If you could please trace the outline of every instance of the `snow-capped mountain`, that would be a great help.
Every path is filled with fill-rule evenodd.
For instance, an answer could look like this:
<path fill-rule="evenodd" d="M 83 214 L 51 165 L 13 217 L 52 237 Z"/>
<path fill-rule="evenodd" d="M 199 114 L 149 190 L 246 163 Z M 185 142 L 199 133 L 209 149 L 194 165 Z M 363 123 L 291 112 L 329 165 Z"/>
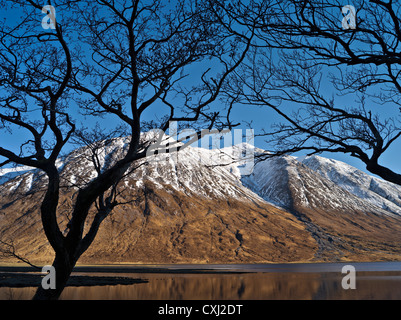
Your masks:
<path fill-rule="evenodd" d="M 195 194 L 204 196 L 223 197 L 246 197 L 262 198 L 266 201 L 284 208 L 290 208 L 295 198 L 305 206 L 322 205 L 318 196 L 324 197 L 333 208 L 354 206 L 368 210 L 377 210 L 384 213 L 401 215 L 401 187 L 378 178 L 369 175 L 343 162 L 318 156 L 307 157 L 300 160 L 291 156 L 264 159 L 255 158 L 255 165 L 251 175 L 241 175 L 240 162 L 232 158 L 240 153 L 237 149 L 253 147 L 246 144 L 229 148 L 207 150 L 200 148 L 188 147 L 177 153 L 154 155 L 146 159 L 146 165 L 141 166 L 124 179 L 125 186 L 131 186 L 128 181 L 136 180 L 134 187 L 141 187 L 147 179 L 162 188 L 165 183 L 188 195 Z M 84 147 L 74 151 L 63 160 L 58 160 L 58 166 L 65 184 L 71 186 L 81 186 L 96 178 L 91 149 Z M 0 169 L 0 178 L 1 192 L 13 191 L 19 188 L 23 191 L 29 191 L 37 180 L 45 179 L 44 175 L 34 168 L 26 167 Z M 116 138 L 105 143 L 95 152 L 102 171 L 116 161 L 124 152 L 128 146 L 128 138 Z M 318 191 L 315 195 L 305 188 L 305 181 L 308 177 L 316 184 L 314 188 Z M 290 182 L 296 187 L 295 194 L 291 194 L 288 188 Z"/>
<path fill-rule="evenodd" d="M 244 144 L 228 148 L 208 150 L 189 146 L 180 151 L 153 155 L 133 165 L 134 170 L 120 181 L 120 198 L 124 204 L 116 208 L 112 216 L 104 222 L 103 231 L 82 259 L 88 262 L 138 262 L 161 263 L 184 262 L 272 262 L 323 260 L 391 260 L 401 258 L 401 187 L 371 176 L 342 162 L 315 156 L 303 159 L 287 156 L 256 161 L 251 175 L 241 174 L 244 150 L 251 147 Z M 21 252 L 35 252 L 37 259 L 42 259 L 51 252 L 41 232 L 39 209 L 47 178 L 41 171 L 30 168 L 17 168 L 0 170 L 0 238 L 18 237 Z M 57 162 L 64 186 L 60 201 L 60 224 L 66 224 L 76 191 L 97 176 L 96 168 L 102 171 L 121 157 L 128 145 L 129 137 L 104 140 L 96 146 L 79 148 Z M 254 149 L 259 156 L 264 150 Z M 35 233 L 41 240 L 31 238 Z"/>
<path fill-rule="evenodd" d="M 338 186 L 350 192 L 359 198 L 364 200 L 387 211 L 397 214 L 401 214 L 401 186 L 397 185 L 369 175 L 362 171 L 340 161 L 316 156 L 306 158 L 301 162 L 316 172 L 333 182 Z"/>
<path fill-rule="evenodd" d="M 401 186 L 396 185 L 378 178 L 369 175 L 343 162 L 317 156 L 307 157 L 301 160 L 291 156 L 285 156 L 277 158 L 271 158 L 257 163 L 252 174 L 243 178 L 243 183 L 260 196 L 266 200 L 287 208 L 292 208 L 294 201 L 305 207 L 316 207 L 332 209 L 372 211 L 377 213 L 401 215 Z"/>
<path fill-rule="evenodd" d="M 152 155 L 132 166 L 137 168 L 124 178 L 122 182 L 125 188 L 142 188 L 147 180 L 159 188 L 169 185 L 175 189 L 188 195 L 193 195 L 224 198 L 228 196 L 237 198 L 248 197 L 256 199 L 261 199 L 241 183 L 241 167 L 244 163 L 232 158 L 240 152 L 241 146 L 235 146 L 231 148 L 215 149 L 210 150 L 201 148 L 187 147 L 179 152 L 168 153 Z M 94 151 L 87 147 L 79 148 L 57 163 L 64 187 L 80 187 L 96 178 L 97 174 L 92 155 L 96 152 L 96 164 L 102 171 L 111 165 L 123 155 L 128 146 L 128 138 L 117 138 L 105 142 L 100 149 Z M 24 192 L 30 191 L 35 183 L 44 182 L 46 178 L 44 174 L 33 168 L 25 167 L 10 169 L 4 169 L 0 173 L 0 182 L 2 186 L 0 193 L 6 193 L 17 190 Z"/>
<path fill-rule="evenodd" d="M 22 166 L 21 167 L 17 167 L 7 168 L 0 169 L 0 185 L 1 185 L 8 181 L 13 179 L 18 176 L 22 175 L 22 174 L 32 170 L 34 168 Z"/>

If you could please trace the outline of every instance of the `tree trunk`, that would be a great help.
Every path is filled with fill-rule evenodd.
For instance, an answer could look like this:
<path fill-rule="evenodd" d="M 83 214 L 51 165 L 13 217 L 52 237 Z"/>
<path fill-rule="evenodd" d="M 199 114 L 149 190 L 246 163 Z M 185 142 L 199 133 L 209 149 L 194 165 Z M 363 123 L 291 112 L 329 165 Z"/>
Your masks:
<path fill-rule="evenodd" d="M 37 290 L 32 300 L 57 300 L 60 296 L 65 287 L 67 282 L 74 267 L 76 261 L 71 261 L 68 254 L 56 254 L 55 258 L 52 265 L 55 269 L 56 283 L 56 289 L 44 289 L 41 284 Z"/>

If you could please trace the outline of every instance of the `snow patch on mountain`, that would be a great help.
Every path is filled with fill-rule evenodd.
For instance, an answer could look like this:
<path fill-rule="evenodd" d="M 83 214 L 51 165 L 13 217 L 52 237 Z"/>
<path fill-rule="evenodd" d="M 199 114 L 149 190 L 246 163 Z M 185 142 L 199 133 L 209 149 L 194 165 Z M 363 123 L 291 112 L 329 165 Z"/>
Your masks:
<path fill-rule="evenodd" d="M 337 160 L 329 159 L 318 156 L 310 156 L 312 157 L 307 157 L 301 162 L 305 165 L 342 188 L 355 195 L 355 196 L 383 209 L 397 214 L 401 214 L 401 187 L 394 184 L 372 176 L 345 163 Z"/>
<path fill-rule="evenodd" d="M 30 167 L 26 166 L 21 166 L 17 167 L 7 168 L 0 169 L 0 185 L 1 185 L 10 180 L 14 179 L 14 178 L 23 174 L 30 171 L 34 170 L 35 168 Z"/>
<path fill-rule="evenodd" d="M 288 188 L 289 171 L 288 173 L 289 163 L 295 159 L 289 156 L 284 156 L 284 157 L 264 159 L 256 161 L 252 174 L 247 176 L 243 176 L 241 180 L 244 185 L 267 201 L 280 206 L 286 207 L 290 207 L 292 203 L 292 198 Z"/>

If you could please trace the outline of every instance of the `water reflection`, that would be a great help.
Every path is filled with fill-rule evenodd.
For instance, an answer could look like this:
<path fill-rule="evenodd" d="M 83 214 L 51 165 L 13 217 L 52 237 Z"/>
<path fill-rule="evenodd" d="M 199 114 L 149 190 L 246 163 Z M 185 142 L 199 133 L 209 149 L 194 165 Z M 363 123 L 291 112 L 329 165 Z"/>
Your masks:
<path fill-rule="evenodd" d="M 149 279 L 148 283 L 129 285 L 78 287 L 66 287 L 60 299 L 99 300 L 128 300 L 133 299 L 137 300 L 146 299 L 156 300 L 167 299 L 178 300 L 182 299 L 189 300 L 223 300 L 227 299 L 234 300 L 240 299 L 251 300 L 265 299 L 270 300 L 278 299 L 283 300 L 289 299 L 293 300 L 354 299 L 401 299 L 401 272 L 362 272 L 357 275 L 357 290 L 344 290 L 341 286 L 342 273 L 326 272 L 328 273 L 259 273 L 237 274 L 136 274 L 132 273 L 115 275 L 119 276 Z M 36 288 L 0 288 L 0 299 L 31 299 Z"/>

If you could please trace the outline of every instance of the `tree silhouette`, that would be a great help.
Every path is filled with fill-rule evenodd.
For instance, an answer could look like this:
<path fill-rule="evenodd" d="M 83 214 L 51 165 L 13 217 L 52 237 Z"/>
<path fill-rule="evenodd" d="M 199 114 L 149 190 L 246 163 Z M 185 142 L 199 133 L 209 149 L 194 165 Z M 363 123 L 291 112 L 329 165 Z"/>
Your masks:
<path fill-rule="evenodd" d="M 359 0 L 352 2 L 357 16 L 353 16 L 349 6 L 345 9 L 343 2 L 335 0 L 323 1 L 306 0 L 256 1 L 226 9 L 233 18 L 244 26 L 256 26 L 253 54 L 227 83 L 226 90 L 230 101 L 268 108 L 275 111 L 282 120 L 270 130 L 266 129 L 260 134 L 267 137 L 267 141 L 275 146 L 271 151 L 275 156 L 305 150 L 311 155 L 323 152 L 344 153 L 361 160 L 369 171 L 391 182 L 401 185 L 401 175 L 380 164 L 383 155 L 401 136 L 399 117 L 401 90 L 401 5 L 398 1 Z"/>
<path fill-rule="evenodd" d="M 87 1 L 64 0 L 49 2 L 56 10 L 55 28 L 43 29 L 41 25 L 43 4 L 39 1 L 2 0 L 8 17 L 0 26 L 0 129 L 5 135 L 18 131 L 24 131 L 23 139 L 13 139 L 13 145 L 0 145 L 1 166 L 12 164 L 29 166 L 42 170 L 48 178 L 46 192 L 41 205 L 41 218 L 45 234 L 55 253 L 53 264 L 56 270 L 56 289 L 45 290 L 39 286 L 34 299 L 58 299 L 77 261 L 93 242 L 102 222 L 118 203 L 115 190 L 118 183 L 136 160 L 145 158 L 150 143 L 141 139 L 143 129 L 156 128 L 166 131 L 170 121 L 178 121 L 200 127 L 223 127 L 231 123 L 222 109 L 213 109 L 212 103 L 218 99 L 222 86 L 233 71 L 240 65 L 250 45 L 252 34 L 233 35 L 221 20 L 220 7 L 212 1 L 179 0 L 172 4 L 160 0 L 146 1 L 114 1 L 109 0 Z M 129 137 L 129 145 L 123 157 L 104 170 L 97 170 L 97 175 L 78 190 L 71 208 L 68 230 L 62 233 L 57 222 L 60 188 L 60 176 L 56 161 L 69 146 L 73 138 L 91 146 L 91 138 L 102 137 L 101 127 L 90 127 L 90 121 L 85 124 L 94 135 L 87 135 L 78 124 L 84 116 L 95 119 L 104 117 L 126 131 Z M 96 211 L 88 232 L 84 235 L 84 225 L 91 210 Z M 151 109 L 159 115 L 149 120 L 143 115 Z M 96 159 L 96 145 L 92 143 L 94 154 Z"/>

